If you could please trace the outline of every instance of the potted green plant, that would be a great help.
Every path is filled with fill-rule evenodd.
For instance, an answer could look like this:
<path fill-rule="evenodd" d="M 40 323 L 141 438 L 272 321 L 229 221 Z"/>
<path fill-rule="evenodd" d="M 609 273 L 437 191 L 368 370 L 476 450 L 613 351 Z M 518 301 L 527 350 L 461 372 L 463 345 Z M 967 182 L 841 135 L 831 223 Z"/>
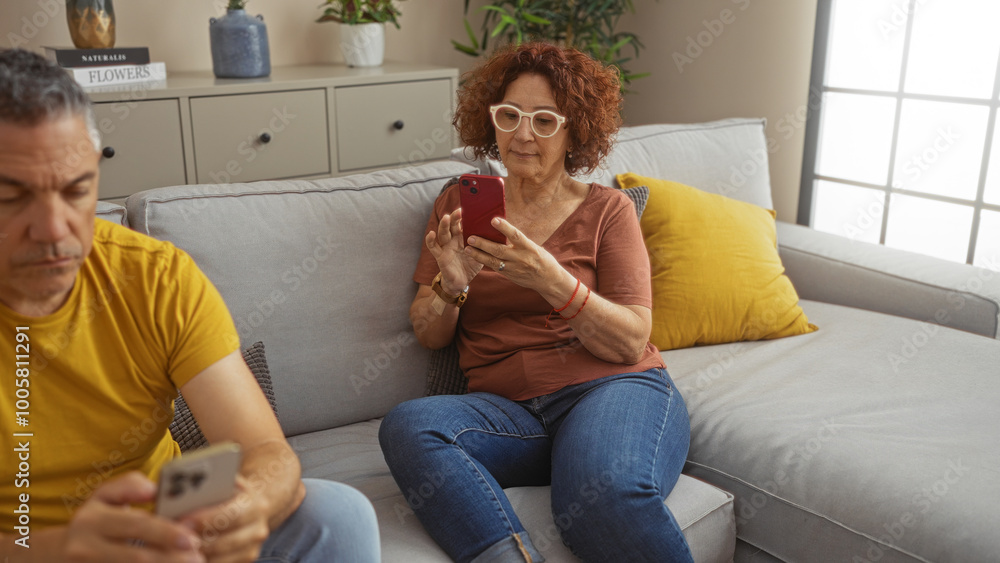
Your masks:
<path fill-rule="evenodd" d="M 623 92 L 633 80 L 648 76 L 649 73 L 634 73 L 627 68 L 633 57 L 638 57 L 642 45 L 637 35 L 626 31 L 615 31 L 621 15 L 635 12 L 632 0 L 494 0 L 481 8 L 486 13 L 482 26 L 482 37 L 477 37 L 466 17 L 465 27 L 470 43 L 465 44 L 452 40 L 453 47 L 472 56 L 489 55 L 498 45 L 533 40 L 542 40 L 559 45 L 578 49 L 589 54 L 599 61 L 619 68 Z M 469 9 L 469 0 L 465 0 L 465 14 Z M 627 49 L 631 51 L 632 57 L 625 54 Z"/>
<path fill-rule="evenodd" d="M 210 18 L 210 40 L 213 63 L 213 71 L 216 77 L 225 78 L 248 78 L 266 76 L 270 74 L 269 46 L 266 26 L 261 15 L 251 16 L 244 10 L 248 0 L 228 0 L 226 15 L 220 18 Z"/>
<path fill-rule="evenodd" d="M 339 22 L 341 34 L 340 47 L 348 66 L 380 66 L 384 60 L 385 23 L 390 22 L 399 30 L 398 17 L 401 13 L 392 0 L 326 0 L 320 6 L 324 13 L 315 21 L 320 22 Z"/>

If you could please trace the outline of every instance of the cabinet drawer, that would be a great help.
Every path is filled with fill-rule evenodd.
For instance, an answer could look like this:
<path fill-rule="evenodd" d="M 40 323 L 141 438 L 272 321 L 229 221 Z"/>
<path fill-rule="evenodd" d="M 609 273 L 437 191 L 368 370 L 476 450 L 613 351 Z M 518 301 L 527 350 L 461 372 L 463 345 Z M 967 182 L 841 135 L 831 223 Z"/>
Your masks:
<path fill-rule="evenodd" d="M 186 184 L 186 180 L 179 103 L 175 100 L 160 100 L 96 103 L 94 108 L 98 128 L 102 133 L 102 148 L 111 148 L 115 151 L 111 158 L 102 157 L 100 165 L 99 197 L 103 199 L 120 198 L 145 189 Z"/>
<path fill-rule="evenodd" d="M 337 146 L 340 172 L 448 157 L 452 148 L 451 101 L 451 80 L 442 79 L 363 86 L 348 86 L 335 88 Z"/>
<path fill-rule="evenodd" d="M 197 183 L 227 183 L 326 174 L 330 172 L 325 89 L 194 98 L 190 100 Z"/>

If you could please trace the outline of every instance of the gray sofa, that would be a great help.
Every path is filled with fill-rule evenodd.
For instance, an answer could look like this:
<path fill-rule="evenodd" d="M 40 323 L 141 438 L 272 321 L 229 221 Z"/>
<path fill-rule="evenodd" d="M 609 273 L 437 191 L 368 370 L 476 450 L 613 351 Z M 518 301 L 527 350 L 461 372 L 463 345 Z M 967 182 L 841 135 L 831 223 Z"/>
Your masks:
<path fill-rule="evenodd" d="M 693 439 L 685 474 L 665 501 L 680 521 L 698 561 L 986 561 L 1000 557 L 994 507 L 1000 495 L 1000 279 L 998 273 L 857 242 L 779 222 L 779 252 L 816 332 L 772 341 L 737 343 L 669 351 L 662 355 L 689 405 Z M 423 395 L 429 357 L 412 336 L 406 312 L 416 289 L 411 279 L 431 205 L 446 179 L 471 170 L 503 173 L 494 162 L 468 162 L 458 149 L 453 160 L 341 178 L 167 187 L 130 196 L 124 208 L 102 203 L 99 214 L 189 251 L 226 298 L 244 345 L 264 341 L 282 426 L 302 461 L 304 475 L 338 480 L 356 486 L 373 501 L 379 516 L 384 561 L 447 561 L 408 508 L 446 484 L 431 481 L 417 490 L 400 492 L 388 473 L 376 440 L 380 418 L 398 402 Z M 625 127 L 606 171 L 595 174 L 597 180 L 613 186 L 614 174 L 627 171 L 681 182 L 767 207 L 771 205 L 763 120 L 741 119 L 701 124 Z M 561 543 L 548 504 L 548 487 L 509 489 L 516 512 L 549 562 L 576 560 Z"/>

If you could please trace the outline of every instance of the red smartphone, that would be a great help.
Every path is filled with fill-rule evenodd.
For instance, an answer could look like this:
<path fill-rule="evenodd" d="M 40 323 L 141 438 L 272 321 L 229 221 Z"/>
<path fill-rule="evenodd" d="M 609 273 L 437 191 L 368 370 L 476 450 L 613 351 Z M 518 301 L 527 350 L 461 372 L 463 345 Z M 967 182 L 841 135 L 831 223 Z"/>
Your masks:
<path fill-rule="evenodd" d="M 465 174 L 459 177 L 460 199 L 462 211 L 462 227 L 465 238 L 475 235 L 503 244 L 507 242 L 506 237 L 490 224 L 494 217 L 506 218 L 505 206 L 504 181 L 502 177 L 471 174 Z"/>

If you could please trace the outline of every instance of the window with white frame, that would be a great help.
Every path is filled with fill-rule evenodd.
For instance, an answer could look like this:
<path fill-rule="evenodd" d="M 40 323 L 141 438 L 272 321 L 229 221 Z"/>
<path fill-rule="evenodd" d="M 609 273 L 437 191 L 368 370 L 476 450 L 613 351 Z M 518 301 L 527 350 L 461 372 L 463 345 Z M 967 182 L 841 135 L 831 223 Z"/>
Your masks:
<path fill-rule="evenodd" d="M 1000 271 L 1000 129 L 996 124 L 1000 85 L 1000 0 L 819 0 L 812 87 L 823 102 L 810 114 L 798 221 L 819 230 Z"/>

